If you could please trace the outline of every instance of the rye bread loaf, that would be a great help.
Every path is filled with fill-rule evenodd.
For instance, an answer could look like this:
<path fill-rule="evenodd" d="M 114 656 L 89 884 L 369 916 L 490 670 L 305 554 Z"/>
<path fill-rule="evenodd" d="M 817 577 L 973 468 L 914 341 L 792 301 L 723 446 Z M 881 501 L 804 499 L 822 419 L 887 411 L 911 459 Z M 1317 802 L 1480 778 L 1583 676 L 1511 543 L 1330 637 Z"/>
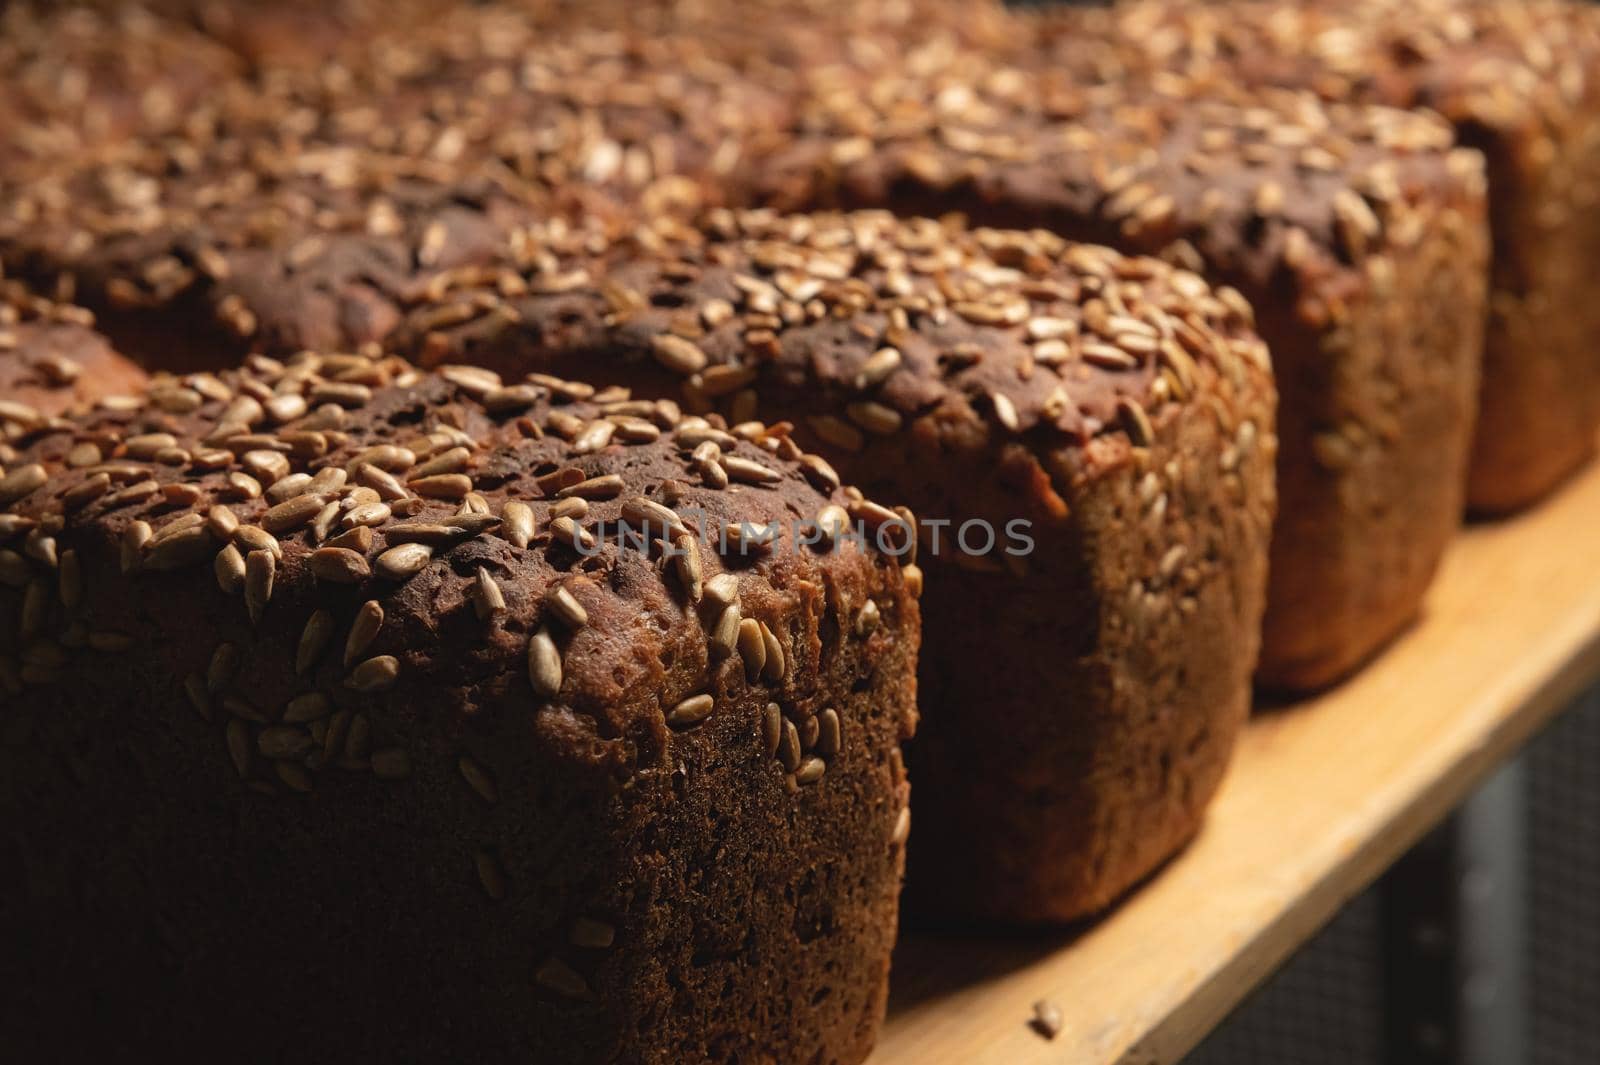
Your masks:
<path fill-rule="evenodd" d="M 1550 0 L 1362 0 L 1334 5 L 1271 0 L 1206 4 L 1154 0 L 1121 6 L 1115 30 L 1125 40 L 1138 42 L 1152 65 L 1250 84 L 1300 87 L 1334 100 L 1372 102 L 1435 111 L 1453 123 L 1461 143 L 1482 150 L 1487 160 L 1493 251 L 1480 412 L 1470 468 L 1468 503 L 1480 512 L 1506 512 L 1540 499 L 1593 454 L 1600 423 L 1600 360 L 1593 355 L 1600 314 L 1589 294 L 1600 254 L 1600 28 L 1591 5 Z"/>
<path fill-rule="evenodd" d="M 874 72 L 890 86 L 866 94 L 841 91 L 864 74 L 844 66 L 819 82 L 834 85 L 805 106 L 806 133 L 764 172 L 774 201 L 785 206 L 821 200 L 932 215 L 955 211 L 992 225 L 1047 228 L 1070 237 L 1162 256 L 1237 289 L 1255 312 L 1255 326 L 1272 353 L 1280 397 L 1279 497 L 1259 679 L 1267 687 L 1301 689 L 1328 684 L 1357 666 L 1415 617 L 1445 544 L 1458 525 L 1478 382 L 1487 250 L 1482 161 L 1476 152 L 1454 149 L 1450 128 L 1440 120 L 1397 110 L 1321 103 L 1308 94 L 1269 90 L 1244 93 L 1180 78 L 1098 85 L 1081 70 L 988 66 L 988 59 L 955 53 L 945 65 Z M 879 111 L 862 104 L 892 100 Z"/>
<path fill-rule="evenodd" d="M 0 247 L 17 273 L 68 292 L 93 309 L 124 348 L 153 365 L 182 369 L 225 366 L 247 351 L 345 350 L 382 339 L 436 271 L 489 260 L 512 227 L 534 218 L 569 217 L 581 225 L 604 223 L 614 202 L 651 211 L 719 196 L 756 145 L 788 125 L 786 99 L 737 71 L 693 35 L 654 37 L 581 25 L 553 34 L 539 10 L 490 4 L 378 34 L 340 63 L 271 66 L 196 104 L 175 133 L 139 137 L 111 156 L 62 156 L 48 175 L 17 182 L 0 197 Z"/>
<path fill-rule="evenodd" d="M 881 1020 L 909 818 L 901 749 L 915 722 L 918 573 L 868 538 L 807 536 L 798 521 L 878 512 L 797 450 L 781 427 L 742 426 L 738 438 L 673 406 L 545 377 L 503 383 L 467 367 L 427 375 L 387 360 L 305 354 L 285 362 L 253 357 L 240 371 L 158 378 L 139 404 L 96 412 L 4 447 L 0 494 L 0 690 L 6 705 L 0 771 L 5 853 L 3 1027 L 14 1053 L 53 1060 L 209 1058 L 219 1046 L 238 1061 L 529 1060 L 570 1062 L 861 1061 Z M 687 454 L 702 439 L 717 439 L 734 484 L 714 483 Z"/>
<path fill-rule="evenodd" d="M 929 571 L 920 687 L 923 722 L 911 754 L 918 795 L 907 899 L 925 919 L 1067 920 L 1101 909 L 1164 861 L 1196 831 L 1248 711 L 1273 498 L 1274 398 L 1265 351 L 1236 292 L 1211 290 L 1191 272 L 1038 233 L 981 231 L 872 213 L 794 217 L 723 210 L 696 228 L 658 219 L 607 250 L 537 227 L 517 241 L 522 267 L 512 272 L 460 271 L 394 333 L 396 347 L 422 362 L 474 362 L 513 376 L 534 369 L 627 386 L 738 423 L 758 412 L 795 423 L 794 435 L 876 496 L 907 501 L 921 519 L 920 564 Z M 714 440 L 696 458 L 714 465 Z"/>

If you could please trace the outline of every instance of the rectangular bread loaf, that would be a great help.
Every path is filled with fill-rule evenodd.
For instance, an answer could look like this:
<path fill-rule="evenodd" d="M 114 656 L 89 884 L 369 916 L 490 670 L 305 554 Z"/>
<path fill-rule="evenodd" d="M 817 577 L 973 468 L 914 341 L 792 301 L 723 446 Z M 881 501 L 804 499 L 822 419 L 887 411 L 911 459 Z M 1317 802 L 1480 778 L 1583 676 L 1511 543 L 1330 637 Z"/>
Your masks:
<path fill-rule="evenodd" d="M 839 531 L 881 511 L 799 454 L 781 427 L 728 434 L 675 408 L 573 383 L 505 383 L 470 367 L 425 374 L 392 360 L 306 353 L 285 362 L 256 357 L 238 371 L 160 377 L 137 399 L 26 433 L 0 449 L 0 691 L 6 718 L 0 764 L 5 859 L 1 1024 L 12 1054 L 40 1060 L 196 1060 L 221 1047 L 233 1061 L 861 1062 L 883 1015 L 909 815 L 901 746 L 915 724 L 919 576 L 905 554 Z M 686 444 L 714 435 L 733 485 L 695 468 Z"/>

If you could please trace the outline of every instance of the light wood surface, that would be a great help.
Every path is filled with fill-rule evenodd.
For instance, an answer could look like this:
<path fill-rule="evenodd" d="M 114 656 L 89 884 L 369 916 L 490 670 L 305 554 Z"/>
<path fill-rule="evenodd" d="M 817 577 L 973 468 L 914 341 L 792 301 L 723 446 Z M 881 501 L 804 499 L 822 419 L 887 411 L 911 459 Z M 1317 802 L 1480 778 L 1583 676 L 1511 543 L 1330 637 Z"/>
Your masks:
<path fill-rule="evenodd" d="M 1003 941 L 905 938 L 896 954 L 889 1021 L 871 1065 L 1160 1065 L 1177 1061 L 1296 948 L 1600 673 L 1600 471 L 1597 467 L 1535 510 L 1510 521 L 1471 526 L 1454 543 L 1420 622 L 1358 676 L 1320 697 L 1257 713 L 1202 833 L 1190 848 L 1109 916 L 1077 932 Z M 1058 1038 L 1048 1042 L 1026 1025 L 1039 998 L 1056 1003 L 1065 1021 Z"/>

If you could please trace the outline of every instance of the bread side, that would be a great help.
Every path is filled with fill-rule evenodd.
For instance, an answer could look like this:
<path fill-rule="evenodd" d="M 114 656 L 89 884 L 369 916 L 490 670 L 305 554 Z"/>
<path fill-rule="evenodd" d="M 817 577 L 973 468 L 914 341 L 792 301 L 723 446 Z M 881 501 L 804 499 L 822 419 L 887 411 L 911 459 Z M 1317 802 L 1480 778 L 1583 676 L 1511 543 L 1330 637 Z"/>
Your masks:
<path fill-rule="evenodd" d="M 137 408 L 97 412 L 7 450 L 1 528 L 6 850 L 21 875 L 8 884 L 8 1031 L 21 1047 L 81 1053 L 229 1045 L 242 1060 L 482 1057 L 561 1061 L 862 1060 L 882 1015 L 907 821 L 900 746 L 915 722 L 915 573 L 864 541 L 796 543 L 796 522 L 830 505 L 858 515 L 867 504 L 799 463 L 779 426 L 726 442 L 726 463 L 765 475 L 717 485 L 695 471 L 683 448 L 716 426 L 615 391 L 509 380 L 462 368 L 425 375 L 388 362 L 309 354 L 284 363 L 256 358 L 238 373 L 160 378 Z M 743 522 L 781 529 L 765 550 L 717 535 Z M 96 1025 L 70 1024 L 92 1006 Z"/>

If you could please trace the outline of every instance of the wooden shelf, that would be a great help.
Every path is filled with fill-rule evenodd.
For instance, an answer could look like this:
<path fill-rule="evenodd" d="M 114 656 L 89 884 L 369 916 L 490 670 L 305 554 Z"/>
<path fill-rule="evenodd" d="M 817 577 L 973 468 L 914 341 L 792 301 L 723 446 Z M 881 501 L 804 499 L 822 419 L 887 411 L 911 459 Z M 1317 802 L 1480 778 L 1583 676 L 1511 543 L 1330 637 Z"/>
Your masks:
<path fill-rule="evenodd" d="M 1200 838 L 1153 880 L 1103 920 L 1070 934 L 1006 941 L 905 938 L 896 954 L 889 1021 L 870 1065 L 1164 1065 L 1178 1060 L 1305 940 L 1600 673 L 1600 468 L 1593 468 L 1536 510 L 1512 520 L 1468 527 L 1452 547 L 1421 621 L 1364 672 L 1323 696 L 1256 714 Z M 1051 1042 L 1026 1025 L 1039 998 L 1057 1004 L 1066 1024 Z"/>

